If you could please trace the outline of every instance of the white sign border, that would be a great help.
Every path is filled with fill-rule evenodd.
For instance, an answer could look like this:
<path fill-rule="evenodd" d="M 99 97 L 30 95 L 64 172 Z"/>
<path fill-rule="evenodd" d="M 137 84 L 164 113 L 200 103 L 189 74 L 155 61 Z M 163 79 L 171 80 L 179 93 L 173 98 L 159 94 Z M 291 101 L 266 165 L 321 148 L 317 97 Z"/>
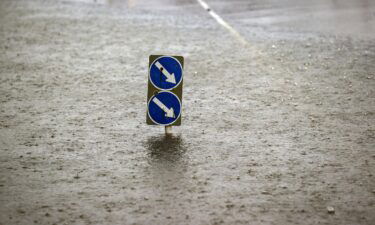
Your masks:
<path fill-rule="evenodd" d="M 167 91 L 162 91 L 158 92 L 158 94 L 163 92 L 167 92 L 170 93 L 176 97 L 180 105 L 180 110 L 179 114 L 176 118 L 175 120 L 170 123 L 166 124 L 162 124 L 155 121 L 153 119 L 150 114 L 150 110 L 149 105 L 151 101 L 155 95 L 152 96 L 149 100 L 147 107 L 147 111 L 148 115 L 152 122 L 153 122 L 158 125 L 168 126 L 168 125 L 172 124 L 178 120 L 181 116 L 182 112 L 182 105 L 181 101 L 177 95 L 170 91 L 166 90 Z"/>
<path fill-rule="evenodd" d="M 164 56 L 161 56 L 155 59 L 151 64 L 149 68 L 149 79 L 151 83 L 155 88 L 160 90 L 169 91 L 177 87 L 178 86 L 179 86 L 183 79 L 183 68 L 180 62 L 175 57 L 171 56 L 167 56 L 163 55 Z M 179 82 L 173 87 L 169 89 L 165 89 L 161 88 L 154 84 L 151 78 L 151 68 L 154 64 L 155 62 L 161 58 L 163 58 L 166 57 L 172 58 L 177 61 L 180 66 L 181 70 L 181 78 Z"/>

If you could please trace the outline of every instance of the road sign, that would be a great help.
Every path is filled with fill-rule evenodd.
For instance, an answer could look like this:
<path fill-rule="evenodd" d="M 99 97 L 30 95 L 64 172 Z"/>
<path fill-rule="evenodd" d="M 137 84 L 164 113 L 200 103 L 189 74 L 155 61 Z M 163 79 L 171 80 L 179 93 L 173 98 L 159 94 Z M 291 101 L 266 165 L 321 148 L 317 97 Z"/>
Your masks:
<path fill-rule="evenodd" d="M 148 93 L 147 96 L 147 116 L 146 120 L 147 124 L 152 125 L 177 126 L 181 125 L 182 99 L 183 73 L 184 58 L 181 56 L 173 56 L 151 55 L 149 59 Z"/>
<path fill-rule="evenodd" d="M 182 66 L 180 62 L 175 58 L 171 56 L 162 56 L 157 58 L 152 62 L 152 63 L 149 69 L 149 78 L 151 83 L 157 88 L 163 90 L 170 90 L 178 86 L 182 80 Z"/>
<path fill-rule="evenodd" d="M 154 123 L 162 125 L 169 125 L 176 121 L 180 116 L 181 112 L 181 103 L 179 99 L 174 93 L 167 91 L 162 91 L 150 98 L 148 105 L 148 113 L 150 118 Z"/>

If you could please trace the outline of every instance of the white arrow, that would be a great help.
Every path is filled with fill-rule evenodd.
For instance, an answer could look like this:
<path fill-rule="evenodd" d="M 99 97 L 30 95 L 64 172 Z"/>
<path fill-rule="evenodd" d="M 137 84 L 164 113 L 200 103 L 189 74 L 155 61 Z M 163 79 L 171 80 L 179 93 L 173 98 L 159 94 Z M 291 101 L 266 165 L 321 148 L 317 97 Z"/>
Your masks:
<path fill-rule="evenodd" d="M 170 109 L 166 106 L 158 99 L 155 96 L 152 101 L 166 113 L 165 115 L 166 117 L 175 118 L 175 116 L 174 111 L 172 107 Z"/>
<path fill-rule="evenodd" d="M 163 74 L 167 77 L 166 82 L 167 82 L 171 83 L 176 84 L 176 80 L 174 75 L 173 73 L 171 74 L 167 71 L 165 67 L 162 66 L 159 62 L 158 60 L 155 64 L 155 65 L 158 69 L 162 71 Z"/>

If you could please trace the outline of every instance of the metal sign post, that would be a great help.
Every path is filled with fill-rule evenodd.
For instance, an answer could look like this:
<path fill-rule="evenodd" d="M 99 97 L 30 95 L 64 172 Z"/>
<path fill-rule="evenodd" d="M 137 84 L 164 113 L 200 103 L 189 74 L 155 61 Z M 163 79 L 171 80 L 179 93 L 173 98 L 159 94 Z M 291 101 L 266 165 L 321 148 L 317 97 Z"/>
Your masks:
<path fill-rule="evenodd" d="M 171 134 L 172 126 L 177 126 L 181 125 L 182 97 L 183 75 L 183 70 L 184 58 L 180 56 L 151 55 L 149 58 L 149 71 L 148 82 L 147 105 L 147 112 L 146 121 L 148 125 L 161 125 L 165 126 L 165 134 Z"/>

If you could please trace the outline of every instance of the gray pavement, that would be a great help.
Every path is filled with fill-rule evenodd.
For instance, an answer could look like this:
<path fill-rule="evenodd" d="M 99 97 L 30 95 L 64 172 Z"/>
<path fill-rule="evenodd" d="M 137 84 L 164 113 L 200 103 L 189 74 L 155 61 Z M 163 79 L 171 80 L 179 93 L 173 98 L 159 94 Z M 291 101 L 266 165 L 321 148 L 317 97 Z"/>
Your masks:
<path fill-rule="evenodd" d="M 207 2 L 217 13 L 242 35 L 249 44 L 244 45 L 210 16 L 195 0 L 160 0 L 98 1 L 78 0 L 55 1 L 49 0 L 16 1 L 2 0 L 0 7 L 0 224 L 281 224 L 373 224 L 375 220 L 373 212 L 375 200 L 375 114 L 375 72 L 374 1 L 226 1 L 212 0 Z M 150 54 L 179 54 L 186 58 L 184 84 L 182 126 L 173 128 L 174 136 L 164 136 L 164 127 L 146 126 L 147 59 Z"/>

